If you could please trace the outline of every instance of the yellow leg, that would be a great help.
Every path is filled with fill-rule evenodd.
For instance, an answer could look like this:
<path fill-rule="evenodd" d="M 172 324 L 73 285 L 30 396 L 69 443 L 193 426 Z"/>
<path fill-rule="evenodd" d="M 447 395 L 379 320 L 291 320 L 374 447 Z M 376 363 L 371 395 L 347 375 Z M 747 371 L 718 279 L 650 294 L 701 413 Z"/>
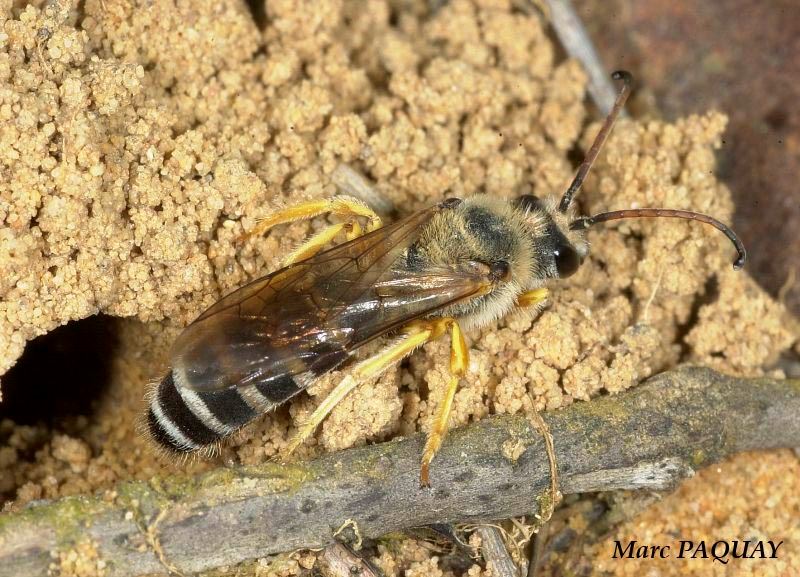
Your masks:
<path fill-rule="evenodd" d="M 437 411 L 433 426 L 429 434 L 425 445 L 421 462 L 420 475 L 420 485 L 429 487 L 429 467 L 432 460 L 439 448 L 448 429 L 448 424 L 454 398 L 460 379 L 465 373 L 469 363 L 469 353 L 461 330 L 456 320 L 451 318 L 432 321 L 439 325 L 433 331 L 441 334 L 445 328 L 449 326 L 451 335 L 450 376 L 448 387 L 444 397 Z"/>
<path fill-rule="evenodd" d="M 348 241 L 352 240 L 364 234 L 364 232 L 359 224 L 355 219 L 347 223 L 346 230 L 346 237 Z"/>
<path fill-rule="evenodd" d="M 305 241 L 305 242 L 292 252 L 284 259 L 283 266 L 287 266 L 293 263 L 303 260 L 312 256 L 318 252 L 327 244 L 331 241 L 344 229 L 348 226 L 348 223 L 340 223 L 329 226 Z"/>
<path fill-rule="evenodd" d="M 449 328 L 451 333 L 450 380 L 445 396 L 437 411 L 433 427 L 426 442 L 421 463 L 420 476 L 421 485 L 429 486 L 429 465 L 440 447 L 448 428 L 449 417 L 460 378 L 465 374 L 469 361 L 468 350 L 460 327 L 455 319 L 451 318 L 442 319 L 414 321 L 404 328 L 405 337 L 377 354 L 357 364 L 322 402 L 297 432 L 282 453 L 283 458 L 288 457 L 309 437 L 339 402 L 343 399 L 361 382 L 375 377 L 425 343 L 439 337 Z"/>
<path fill-rule="evenodd" d="M 373 356 L 357 364 L 351 371 L 320 404 L 309 418 L 300 428 L 287 447 L 283 452 L 283 458 L 287 457 L 293 452 L 313 433 L 316 428 L 342 399 L 354 389 L 357 385 L 366 380 L 377 376 L 386 369 L 406 356 L 430 339 L 433 332 L 432 328 L 418 330 L 414 329 L 408 331 L 405 337 Z"/>
<path fill-rule="evenodd" d="M 549 294 L 549 290 L 546 288 L 538 288 L 521 294 L 520 294 L 517 300 L 517 305 L 522 308 L 526 308 L 536 306 L 548 298 Z"/>
<path fill-rule="evenodd" d="M 349 219 L 356 217 L 365 217 L 369 219 L 369 223 L 367 227 L 367 232 L 380 228 L 382 224 L 380 217 L 362 201 L 353 197 L 341 195 L 332 198 L 308 201 L 278 211 L 260 220 L 254 229 L 243 235 L 243 239 L 263 234 L 274 226 L 312 218 L 328 213 Z"/>

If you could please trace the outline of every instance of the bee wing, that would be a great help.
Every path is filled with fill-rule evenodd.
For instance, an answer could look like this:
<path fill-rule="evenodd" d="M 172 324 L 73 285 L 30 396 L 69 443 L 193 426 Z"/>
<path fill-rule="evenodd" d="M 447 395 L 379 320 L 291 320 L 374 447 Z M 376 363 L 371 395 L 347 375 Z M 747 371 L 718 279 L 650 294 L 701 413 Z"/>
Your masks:
<path fill-rule="evenodd" d="M 307 372 L 315 376 L 331 370 L 343 362 L 358 347 L 410 321 L 453 303 L 480 294 L 489 286 L 485 272 L 478 267 L 443 267 L 423 272 L 412 272 L 399 265 L 406 251 L 419 237 L 420 230 L 440 208 L 432 207 L 261 278 L 229 294 L 207 310 L 180 335 L 173 350 L 173 358 L 179 360 L 187 373 L 185 386 L 198 390 L 213 390 L 253 384 L 262 387 Z"/>
<path fill-rule="evenodd" d="M 302 317 L 311 316 L 309 320 L 320 321 L 359 299 L 359 293 L 369 289 L 395 262 L 404 251 L 417 240 L 421 229 L 436 212 L 437 206 L 413 214 L 402 220 L 381 228 L 260 278 L 228 294 L 201 314 L 192 324 L 198 324 L 216 315 L 223 314 L 235 314 L 242 318 L 266 317 L 277 309 L 287 313 L 292 311 L 303 312 Z"/>

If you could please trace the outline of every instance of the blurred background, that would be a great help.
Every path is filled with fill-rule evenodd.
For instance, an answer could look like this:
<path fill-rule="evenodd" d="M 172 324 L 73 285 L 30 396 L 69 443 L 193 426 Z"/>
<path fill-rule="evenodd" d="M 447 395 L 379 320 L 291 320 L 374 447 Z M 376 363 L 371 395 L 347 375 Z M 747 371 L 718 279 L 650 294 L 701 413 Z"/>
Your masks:
<path fill-rule="evenodd" d="M 632 71 L 639 82 L 629 107 L 634 116 L 653 114 L 670 119 L 716 107 L 731 118 L 718 157 L 718 176 L 731 188 L 737 209 L 733 224 L 749 251 L 748 269 L 758 282 L 798 315 L 800 311 L 800 110 L 800 6 L 797 0 L 646 0 L 572 0 L 573 7 L 585 26 L 607 72 L 621 67 Z"/>

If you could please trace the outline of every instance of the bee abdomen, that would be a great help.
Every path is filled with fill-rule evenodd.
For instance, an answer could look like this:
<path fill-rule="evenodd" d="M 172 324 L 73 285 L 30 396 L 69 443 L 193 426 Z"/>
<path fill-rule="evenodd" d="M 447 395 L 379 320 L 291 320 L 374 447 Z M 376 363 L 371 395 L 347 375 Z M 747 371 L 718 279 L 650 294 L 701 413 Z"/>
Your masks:
<path fill-rule="evenodd" d="M 218 441 L 231 434 L 261 413 L 266 412 L 277 403 L 261 395 L 243 395 L 243 391 L 236 388 L 208 391 L 196 391 L 179 385 L 183 380 L 177 369 L 172 369 L 161 382 L 151 402 L 148 414 L 148 428 L 153 439 L 161 445 L 172 450 L 187 452 L 199 450 Z"/>

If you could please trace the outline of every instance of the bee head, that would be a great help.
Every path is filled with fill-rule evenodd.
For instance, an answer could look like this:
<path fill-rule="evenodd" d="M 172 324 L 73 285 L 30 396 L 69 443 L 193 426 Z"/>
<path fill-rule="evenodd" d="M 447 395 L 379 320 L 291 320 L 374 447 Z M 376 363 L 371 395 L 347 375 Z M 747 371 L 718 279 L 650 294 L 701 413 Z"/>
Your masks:
<path fill-rule="evenodd" d="M 540 199 L 532 195 L 521 195 L 515 203 L 517 209 L 522 210 L 532 235 L 537 267 L 534 276 L 554 278 L 566 278 L 575 273 L 588 253 L 588 246 L 584 237 L 584 231 L 597 224 L 617 219 L 663 217 L 678 218 L 700 222 L 714 226 L 729 238 L 737 250 L 737 257 L 732 266 L 737 270 L 743 266 L 746 258 L 746 251 L 740 239 L 728 226 L 710 216 L 686 210 L 657 208 L 634 208 L 601 213 L 588 217 L 576 217 L 573 202 L 602 147 L 631 90 L 632 78 L 629 72 L 617 71 L 612 74 L 613 79 L 622 81 L 622 86 L 613 105 L 585 158 L 579 167 L 572 183 L 560 199 Z"/>
<path fill-rule="evenodd" d="M 515 206 L 526 213 L 526 219 L 531 225 L 535 250 L 545 276 L 552 278 L 567 278 L 576 272 L 588 253 L 588 246 L 582 234 L 570 228 L 572 215 L 558 210 L 558 199 L 541 199 L 532 195 L 522 195 L 516 201 Z"/>

